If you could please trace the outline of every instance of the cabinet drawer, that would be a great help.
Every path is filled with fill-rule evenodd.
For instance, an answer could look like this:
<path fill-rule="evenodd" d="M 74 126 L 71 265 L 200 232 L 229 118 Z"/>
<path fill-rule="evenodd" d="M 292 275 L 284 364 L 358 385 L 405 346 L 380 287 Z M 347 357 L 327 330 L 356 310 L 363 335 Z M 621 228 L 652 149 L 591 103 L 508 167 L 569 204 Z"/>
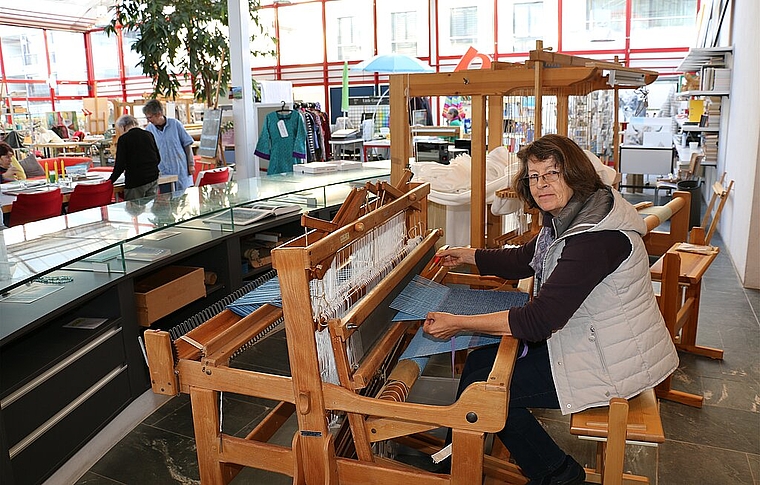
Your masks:
<path fill-rule="evenodd" d="M 14 479 L 17 485 L 38 484 L 48 477 L 84 445 L 104 426 L 130 402 L 129 379 L 126 366 L 121 366 L 114 369 L 72 404 L 69 409 L 65 410 L 35 436 L 30 438 L 28 443 L 11 447 L 10 453 Z"/>
<path fill-rule="evenodd" d="M 121 327 L 116 327 L 105 333 L 78 351 L 62 359 L 58 364 L 2 400 L 2 410 L 8 445 L 12 447 L 74 400 L 115 368 L 125 363 L 124 347 Z"/>
<path fill-rule="evenodd" d="M 206 296 L 204 281 L 204 272 L 203 268 L 177 266 L 169 266 L 140 280 L 135 283 L 135 298 L 137 307 L 138 321 L 140 325 L 146 326 L 196 300 Z"/>

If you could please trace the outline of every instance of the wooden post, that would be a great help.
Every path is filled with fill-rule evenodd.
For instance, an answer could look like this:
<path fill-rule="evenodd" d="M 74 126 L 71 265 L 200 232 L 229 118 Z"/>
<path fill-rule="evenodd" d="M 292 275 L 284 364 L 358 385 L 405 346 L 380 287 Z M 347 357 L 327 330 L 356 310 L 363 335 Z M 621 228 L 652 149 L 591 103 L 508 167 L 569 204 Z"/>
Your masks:
<path fill-rule="evenodd" d="M 476 248 L 485 248 L 485 212 L 486 152 L 485 148 L 486 142 L 486 132 L 485 127 L 486 121 L 485 96 L 475 94 L 472 99 L 471 159 L 471 231 L 470 244 Z"/>
<path fill-rule="evenodd" d="M 542 137 L 542 103 L 543 69 L 543 62 L 539 60 L 533 63 L 534 71 L 534 89 L 535 99 L 534 122 L 534 127 L 535 139 Z M 536 51 L 543 51 L 543 42 L 540 40 L 536 40 Z"/>

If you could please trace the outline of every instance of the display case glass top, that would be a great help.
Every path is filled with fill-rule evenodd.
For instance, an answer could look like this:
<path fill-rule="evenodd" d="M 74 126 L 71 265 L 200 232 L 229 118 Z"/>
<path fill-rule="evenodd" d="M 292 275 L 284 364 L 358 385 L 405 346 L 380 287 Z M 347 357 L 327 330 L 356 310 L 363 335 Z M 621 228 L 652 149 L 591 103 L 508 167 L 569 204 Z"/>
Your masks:
<path fill-rule="evenodd" d="M 0 293 L 6 293 L 10 290 L 58 269 L 64 268 L 84 259 L 95 261 L 110 259 L 104 256 L 114 252 L 122 255 L 134 247 L 141 239 L 160 238 L 162 231 L 189 221 L 220 213 L 234 207 L 275 199 L 283 203 L 303 205 L 304 211 L 322 207 L 330 202 L 330 188 L 348 183 L 388 178 L 391 165 L 387 162 L 372 162 L 359 169 L 320 174 L 287 173 L 240 180 L 224 184 L 188 188 L 183 192 L 163 194 L 153 198 L 122 202 L 0 230 L 0 249 L 7 253 L 7 258 L 0 258 Z"/>

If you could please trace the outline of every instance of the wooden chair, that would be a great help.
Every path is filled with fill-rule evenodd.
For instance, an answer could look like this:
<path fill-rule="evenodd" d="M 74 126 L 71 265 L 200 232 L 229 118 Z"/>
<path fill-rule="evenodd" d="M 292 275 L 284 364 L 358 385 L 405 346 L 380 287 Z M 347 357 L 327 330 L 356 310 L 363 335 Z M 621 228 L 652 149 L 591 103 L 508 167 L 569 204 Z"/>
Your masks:
<path fill-rule="evenodd" d="M 229 167 L 222 167 L 220 168 L 203 171 L 198 175 L 197 186 L 200 187 L 205 185 L 221 183 L 225 183 L 229 181 L 231 175 L 231 171 Z"/>
<path fill-rule="evenodd" d="M 673 191 L 678 190 L 678 182 L 686 180 L 698 180 L 700 176 L 696 175 L 699 170 L 701 163 L 704 159 L 704 155 L 696 152 L 692 152 L 689 164 L 686 170 L 680 170 L 676 178 L 658 179 L 655 186 L 654 193 L 654 198 L 657 203 L 659 203 L 659 190 L 666 190 L 669 196 Z"/>
<path fill-rule="evenodd" d="M 595 468 L 586 468 L 587 482 L 608 485 L 637 484 L 649 483 L 648 478 L 624 473 L 625 446 L 628 440 L 640 445 L 655 446 L 664 442 L 665 438 L 654 389 L 648 389 L 637 396 L 628 400 L 620 398 L 611 398 L 609 406 L 592 408 L 571 415 L 570 432 L 584 439 L 598 441 Z"/>
<path fill-rule="evenodd" d="M 62 214 L 62 206 L 63 202 L 60 188 L 36 193 L 23 193 L 19 194 L 13 203 L 9 225 L 16 226 L 48 218 L 57 216 Z"/>
<path fill-rule="evenodd" d="M 724 171 L 719 181 L 715 182 L 712 187 L 712 194 L 700 226 L 692 229 L 690 236 L 689 241 L 695 244 L 705 245 L 709 245 L 712 237 L 717 228 L 721 213 L 734 184 L 734 180 L 729 181 L 728 187 L 724 186 L 726 174 Z"/>
<path fill-rule="evenodd" d="M 94 184 L 84 183 L 77 184 L 71 194 L 68 202 L 67 213 L 71 213 L 94 207 L 98 207 L 110 204 L 113 200 L 113 183 L 109 180 Z"/>

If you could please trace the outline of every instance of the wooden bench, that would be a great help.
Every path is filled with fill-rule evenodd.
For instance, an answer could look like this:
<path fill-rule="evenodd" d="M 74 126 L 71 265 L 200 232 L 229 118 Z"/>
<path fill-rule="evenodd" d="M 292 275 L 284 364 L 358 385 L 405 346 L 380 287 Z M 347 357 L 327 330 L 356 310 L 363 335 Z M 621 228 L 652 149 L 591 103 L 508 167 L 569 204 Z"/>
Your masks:
<path fill-rule="evenodd" d="M 586 482 L 608 485 L 635 484 L 649 484 L 648 478 L 624 473 L 625 446 L 627 442 L 640 445 L 655 446 L 666 441 L 659 412 L 659 408 L 654 389 L 648 389 L 632 399 L 612 398 L 609 406 L 592 408 L 571 415 L 570 432 L 584 439 L 597 441 L 596 465 L 594 469 L 586 468 Z"/>

